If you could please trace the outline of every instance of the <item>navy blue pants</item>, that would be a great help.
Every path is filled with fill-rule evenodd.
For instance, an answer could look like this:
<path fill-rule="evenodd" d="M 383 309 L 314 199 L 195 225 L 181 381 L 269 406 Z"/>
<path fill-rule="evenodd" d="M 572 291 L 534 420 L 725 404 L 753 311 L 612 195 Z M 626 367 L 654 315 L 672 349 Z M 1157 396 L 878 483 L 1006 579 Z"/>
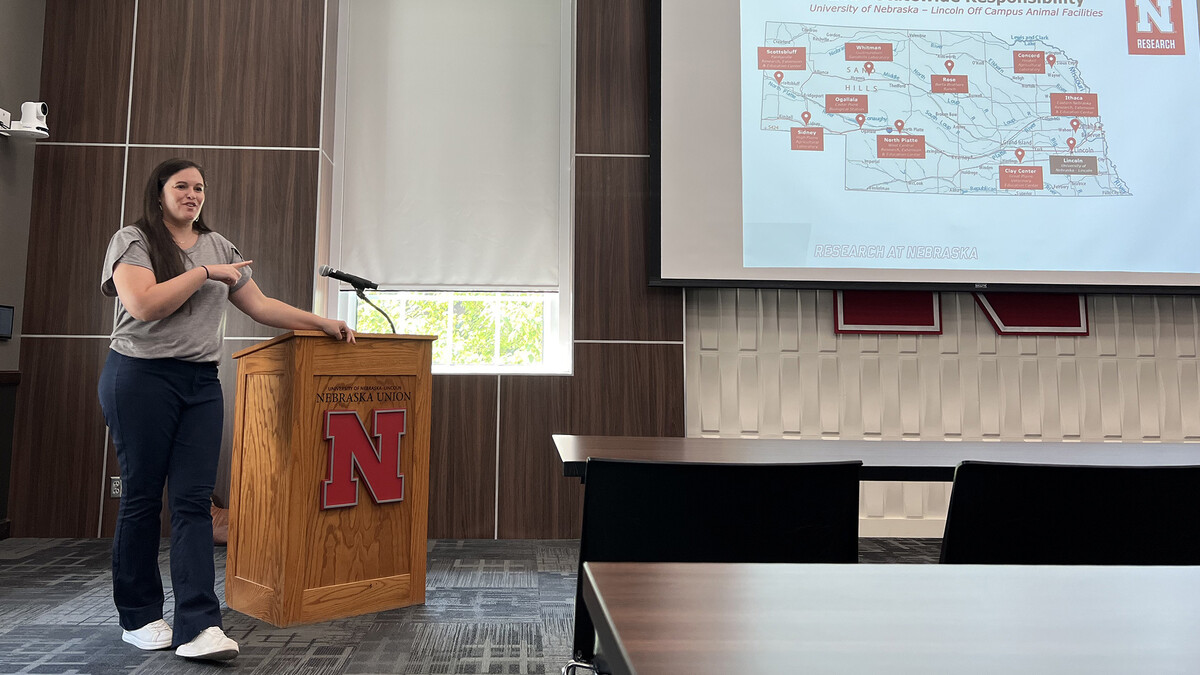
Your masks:
<path fill-rule="evenodd" d="M 114 597 L 123 629 L 134 630 L 163 617 L 164 593 L 158 563 L 163 489 L 166 485 L 171 516 L 170 570 L 175 603 L 173 647 L 190 641 L 208 626 L 221 626 L 220 605 L 216 596 L 212 526 L 210 507 L 221 446 L 223 411 L 222 393 L 215 363 L 194 363 L 171 359 L 137 359 L 110 350 L 99 384 L 100 401 L 116 448 L 123 488 L 113 544 L 112 563 Z"/>

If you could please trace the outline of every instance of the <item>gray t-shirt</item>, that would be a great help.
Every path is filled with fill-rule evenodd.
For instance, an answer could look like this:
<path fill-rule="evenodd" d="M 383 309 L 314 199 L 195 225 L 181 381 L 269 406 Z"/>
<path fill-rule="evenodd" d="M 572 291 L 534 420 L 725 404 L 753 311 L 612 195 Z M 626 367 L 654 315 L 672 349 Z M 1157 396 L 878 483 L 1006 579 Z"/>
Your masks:
<path fill-rule="evenodd" d="M 155 321 L 141 321 L 130 315 L 119 299 L 112 277 L 117 263 L 125 263 L 153 270 L 144 233 L 134 225 L 119 229 L 110 241 L 104 263 L 101 288 L 104 295 L 117 298 L 117 317 L 111 337 L 111 349 L 128 357 L 149 359 L 170 358 L 193 362 L 215 362 L 220 360 L 225 327 L 225 315 L 229 296 L 249 282 L 252 274 L 249 266 L 240 268 L 241 278 L 232 287 L 215 280 L 208 280 L 177 310 L 169 316 Z M 244 261 L 237 247 L 216 232 L 200 233 L 195 245 L 185 251 L 185 268 L 189 270 L 202 265 L 228 264 Z"/>

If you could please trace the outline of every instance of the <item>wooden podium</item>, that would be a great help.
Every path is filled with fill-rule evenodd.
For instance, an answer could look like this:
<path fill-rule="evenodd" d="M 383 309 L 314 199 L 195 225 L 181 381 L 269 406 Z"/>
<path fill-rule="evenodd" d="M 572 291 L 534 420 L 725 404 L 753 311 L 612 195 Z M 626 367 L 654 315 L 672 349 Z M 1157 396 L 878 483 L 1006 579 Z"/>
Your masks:
<path fill-rule="evenodd" d="M 226 588 L 227 606 L 280 627 L 344 617 L 423 603 L 425 596 L 431 382 L 431 336 L 357 335 L 357 344 L 345 344 L 316 331 L 294 331 L 237 352 L 234 356 L 238 363 L 236 413 L 233 444 Z"/>

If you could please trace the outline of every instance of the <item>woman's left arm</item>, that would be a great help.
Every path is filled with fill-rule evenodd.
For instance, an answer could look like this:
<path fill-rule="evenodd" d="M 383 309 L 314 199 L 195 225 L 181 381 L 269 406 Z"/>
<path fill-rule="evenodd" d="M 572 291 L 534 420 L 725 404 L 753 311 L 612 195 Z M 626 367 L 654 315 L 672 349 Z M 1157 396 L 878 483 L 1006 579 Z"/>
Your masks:
<path fill-rule="evenodd" d="M 256 321 L 269 326 L 292 330 L 314 329 L 323 331 L 330 336 L 351 343 L 355 342 L 355 334 L 344 321 L 321 317 L 266 296 L 251 278 L 229 298 L 236 307 Z"/>

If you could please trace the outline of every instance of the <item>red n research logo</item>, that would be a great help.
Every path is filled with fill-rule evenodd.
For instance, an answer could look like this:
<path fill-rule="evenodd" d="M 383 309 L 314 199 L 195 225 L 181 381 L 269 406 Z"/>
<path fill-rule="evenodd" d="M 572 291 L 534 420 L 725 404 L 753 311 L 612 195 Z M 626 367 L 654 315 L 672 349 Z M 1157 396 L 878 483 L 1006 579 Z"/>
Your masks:
<path fill-rule="evenodd" d="M 328 442 L 328 470 L 326 478 L 321 487 L 321 508 L 326 509 L 353 506 L 358 504 L 358 476 L 363 479 L 372 498 L 378 504 L 402 501 L 404 494 L 404 478 L 400 471 L 400 439 L 406 432 L 406 409 L 376 411 L 372 412 L 372 435 L 368 436 L 357 411 L 325 411 L 325 437 Z"/>
<path fill-rule="evenodd" d="M 1183 3 L 1189 0 L 1126 0 L 1129 54 L 1169 55 L 1181 55 L 1185 53 L 1184 44 Z"/>

